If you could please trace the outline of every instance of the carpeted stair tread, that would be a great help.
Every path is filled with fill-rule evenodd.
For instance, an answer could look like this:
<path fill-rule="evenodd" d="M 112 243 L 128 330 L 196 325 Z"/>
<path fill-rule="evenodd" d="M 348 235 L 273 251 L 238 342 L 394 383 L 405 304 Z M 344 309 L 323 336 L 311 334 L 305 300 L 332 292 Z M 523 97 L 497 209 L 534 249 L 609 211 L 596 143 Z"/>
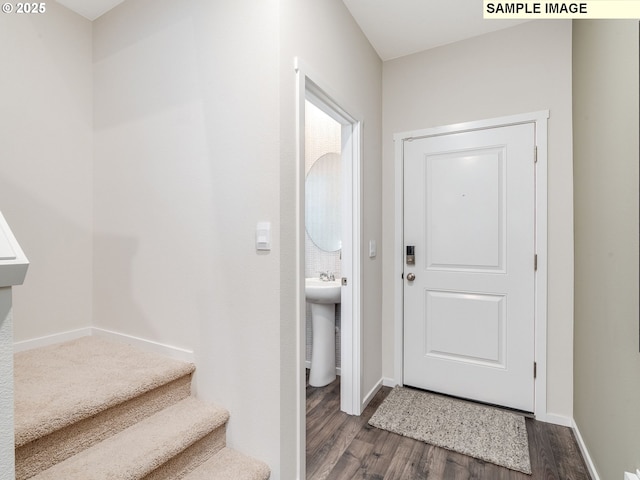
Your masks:
<path fill-rule="evenodd" d="M 226 423 L 230 415 L 224 408 L 204 403 L 191 397 L 175 404 L 139 422 L 125 430 L 34 476 L 32 480 L 125 480 L 142 479 L 183 451 Z"/>
<path fill-rule="evenodd" d="M 265 463 L 242 454 L 229 448 L 225 447 L 210 459 L 206 462 L 183 478 L 183 480 L 268 480 L 270 476 L 270 469 Z"/>
<path fill-rule="evenodd" d="M 15 440 L 18 447 L 127 401 L 193 372 L 195 368 L 192 364 L 171 359 L 155 354 L 141 351 L 126 344 L 113 342 L 94 336 L 89 336 L 67 342 L 42 348 L 16 353 L 15 358 Z"/>

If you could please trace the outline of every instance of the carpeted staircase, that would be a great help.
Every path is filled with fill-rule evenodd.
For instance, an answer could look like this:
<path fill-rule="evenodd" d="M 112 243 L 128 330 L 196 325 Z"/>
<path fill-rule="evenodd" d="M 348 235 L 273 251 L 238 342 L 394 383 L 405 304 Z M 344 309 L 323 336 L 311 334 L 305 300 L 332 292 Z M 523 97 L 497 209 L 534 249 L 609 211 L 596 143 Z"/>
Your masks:
<path fill-rule="evenodd" d="M 90 336 L 64 343 L 18 353 L 15 357 L 15 414 L 16 480 L 105 480 L 109 479 L 148 480 L 267 480 L 271 474 L 265 464 L 226 447 L 226 429 L 229 413 L 222 407 L 205 403 L 190 395 L 191 376 L 195 367 L 191 364 L 140 351 L 130 346 Z"/>

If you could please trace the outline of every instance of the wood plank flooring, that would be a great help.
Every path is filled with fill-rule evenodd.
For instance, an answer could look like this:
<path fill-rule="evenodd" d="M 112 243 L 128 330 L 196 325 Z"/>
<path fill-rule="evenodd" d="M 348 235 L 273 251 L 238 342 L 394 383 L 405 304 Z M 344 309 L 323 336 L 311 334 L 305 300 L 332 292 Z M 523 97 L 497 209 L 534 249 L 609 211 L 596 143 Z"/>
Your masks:
<path fill-rule="evenodd" d="M 306 448 L 307 480 L 349 480 L 353 479 L 372 480 L 411 480 L 415 479 L 448 480 L 591 480 L 571 429 L 526 418 L 533 475 L 527 475 L 369 426 L 367 422 L 391 389 L 385 386 L 381 389 L 360 417 L 346 415 L 339 410 L 339 393 L 340 387 L 339 378 L 327 387 L 317 388 L 307 386 L 307 443 Z"/>

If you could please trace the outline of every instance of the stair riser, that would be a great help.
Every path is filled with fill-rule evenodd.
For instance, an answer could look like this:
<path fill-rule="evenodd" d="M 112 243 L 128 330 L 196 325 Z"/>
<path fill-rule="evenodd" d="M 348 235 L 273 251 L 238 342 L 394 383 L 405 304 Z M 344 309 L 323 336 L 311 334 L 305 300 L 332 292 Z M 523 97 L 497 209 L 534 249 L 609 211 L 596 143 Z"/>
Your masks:
<path fill-rule="evenodd" d="M 62 461 L 123 430 L 141 420 L 157 412 L 186 398 L 190 395 L 191 375 L 186 375 L 167 384 L 63 429 L 16 448 L 16 480 L 25 480 Z"/>
<path fill-rule="evenodd" d="M 143 478 L 145 480 L 177 480 L 182 478 L 212 457 L 226 446 L 226 424 L 219 427 L 215 430 L 190 446 L 167 462 Z"/>

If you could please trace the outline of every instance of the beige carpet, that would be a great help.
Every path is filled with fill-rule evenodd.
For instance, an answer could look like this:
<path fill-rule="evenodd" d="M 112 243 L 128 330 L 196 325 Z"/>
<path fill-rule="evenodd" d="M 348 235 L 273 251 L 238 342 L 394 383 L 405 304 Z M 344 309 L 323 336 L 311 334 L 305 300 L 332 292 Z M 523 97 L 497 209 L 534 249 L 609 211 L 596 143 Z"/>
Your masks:
<path fill-rule="evenodd" d="M 194 371 L 194 365 L 166 358 L 158 355 L 140 351 L 128 345 L 108 341 L 99 337 L 89 336 L 44 348 L 17 353 L 14 360 L 15 394 L 15 441 L 18 446 L 89 417 L 101 411 L 133 398 Z M 68 372 L 60 378 L 59 372 Z"/>
<path fill-rule="evenodd" d="M 191 375 L 194 365 L 138 350 L 131 346 L 97 337 L 85 337 L 68 342 L 15 354 L 16 480 L 125 480 L 267 480 L 270 474 L 268 465 L 226 447 L 226 426 L 230 414 L 224 407 L 208 404 L 190 396 Z"/>
<path fill-rule="evenodd" d="M 251 458 L 228 448 L 224 448 L 215 455 L 215 456 L 185 477 L 185 480 L 259 480 L 268 479 L 270 475 L 270 470 L 264 463 Z"/>
<path fill-rule="evenodd" d="M 193 398 L 189 398 L 133 425 L 129 428 L 58 464 L 34 477 L 37 480 L 53 480 L 64 479 L 73 480 L 131 479 L 143 478 L 183 451 L 185 447 L 191 445 L 213 431 L 228 420 L 228 411 L 204 404 Z"/>
<path fill-rule="evenodd" d="M 369 421 L 369 425 L 457 452 L 531 475 L 531 470 L 525 417 L 502 410 L 408 388 L 396 387 L 390 393 Z"/>

